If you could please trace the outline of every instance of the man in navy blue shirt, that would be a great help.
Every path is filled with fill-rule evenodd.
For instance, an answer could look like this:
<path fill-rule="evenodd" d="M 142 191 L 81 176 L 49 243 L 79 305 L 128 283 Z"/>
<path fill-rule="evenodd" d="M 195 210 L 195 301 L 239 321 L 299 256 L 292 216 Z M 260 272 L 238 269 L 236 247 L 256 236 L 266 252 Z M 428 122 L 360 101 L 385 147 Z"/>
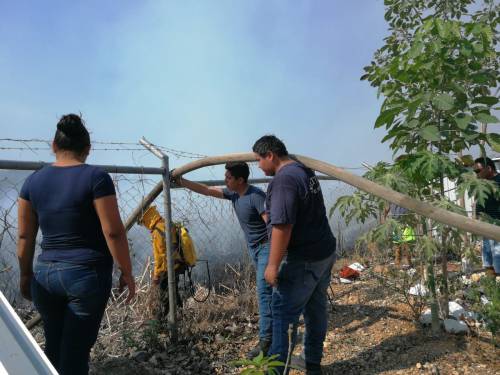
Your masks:
<path fill-rule="evenodd" d="M 272 299 L 273 327 L 272 343 L 270 354 L 278 354 L 281 361 L 289 361 L 289 329 L 295 330 L 300 314 L 304 314 L 305 328 L 304 348 L 306 363 L 306 374 L 312 375 L 321 374 L 321 361 L 327 328 L 327 291 L 331 276 L 331 269 L 335 260 L 336 241 L 329 226 L 320 185 L 313 171 L 290 158 L 283 142 L 274 136 L 262 136 L 254 145 L 253 149 L 260 167 L 266 175 L 274 177 L 267 190 L 266 207 L 268 230 L 271 242 L 269 261 L 265 271 L 265 280 L 274 287 Z"/>
<path fill-rule="evenodd" d="M 211 187 L 181 178 L 176 181 L 178 185 L 207 196 L 223 199 L 231 200 L 235 212 L 246 239 L 250 256 L 256 267 L 256 275 L 257 293 L 259 308 L 259 343 L 248 354 L 249 359 L 255 357 L 262 351 L 265 355 L 271 346 L 272 324 L 271 304 L 272 294 L 272 287 L 265 281 L 264 274 L 269 255 L 269 245 L 266 227 L 266 215 L 264 206 L 265 200 L 265 193 L 257 187 L 248 184 L 249 168 L 245 162 L 232 162 L 226 164 L 225 180 L 226 188 Z"/>
<path fill-rule="evenodd" d="M 484 238 L 483 241 L 482 253 L 483 265 L 486 269 L 487 274 L 494 277 L 500 275 L 500 242 L 490 239 Z M 489 180 L 495 183 L 498 190 L 500 187 L 500 174 L 497 173 L 495 164 L 492 159 L 485 157 L 475 159 L 474 170 L 478 178 Z M 500 221 L 500 199 L 492 194 L 491 193 L 482 205 L 476 205 L 476 213 L 482 216 L 484 215 L 494 220 Z"/>

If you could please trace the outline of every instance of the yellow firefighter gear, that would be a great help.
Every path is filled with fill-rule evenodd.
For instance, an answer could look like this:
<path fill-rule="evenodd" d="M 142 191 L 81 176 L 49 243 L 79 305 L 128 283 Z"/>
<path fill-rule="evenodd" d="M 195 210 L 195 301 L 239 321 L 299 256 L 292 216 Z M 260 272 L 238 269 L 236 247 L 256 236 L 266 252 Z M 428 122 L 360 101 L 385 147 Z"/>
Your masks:
<path fill-rule="evenodd" d="M 404 228 L 402 238 L 402 242 L 406 242 L 406 243 L 410 242 L 414 242 L 416 238 L 414 229 L 412 227 L 408 226 Z"/>
<path fill-rule="evenodd" d="M 154 206 L 150 206 L 144 213 L 139 223 L 149 229 L 151 233 L 153 249 L 154 263 L 153 279 L 158 280 L 162 274 L 167 273 L 166 250 L 164 237 L 165 235 L 165 224 L 164 220 Z M 193 267 L 196 263 L 197 259 L 196 252 L 193 242 L 186 228 L 179 223 L 173 223 L 171 230 L 172 240 L 173 246 L 174 270 L 179 271 L 185 267 Z"/>

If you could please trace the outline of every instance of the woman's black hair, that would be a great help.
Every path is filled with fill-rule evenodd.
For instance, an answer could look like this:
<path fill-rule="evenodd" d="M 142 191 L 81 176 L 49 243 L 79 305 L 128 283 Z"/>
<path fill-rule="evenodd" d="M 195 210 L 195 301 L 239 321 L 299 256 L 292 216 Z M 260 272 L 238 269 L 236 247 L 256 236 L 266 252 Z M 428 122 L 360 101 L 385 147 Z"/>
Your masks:
<path fill-rule="evenodd" d="M 71 151 L 77 154 L 82 154 L 90 145 L 90 136 L 80 115 L 72 114 L 68 114 L 62 116 L 57 125 L 57 129 L 54 138 L 54 142 L 58 149 Z"/>

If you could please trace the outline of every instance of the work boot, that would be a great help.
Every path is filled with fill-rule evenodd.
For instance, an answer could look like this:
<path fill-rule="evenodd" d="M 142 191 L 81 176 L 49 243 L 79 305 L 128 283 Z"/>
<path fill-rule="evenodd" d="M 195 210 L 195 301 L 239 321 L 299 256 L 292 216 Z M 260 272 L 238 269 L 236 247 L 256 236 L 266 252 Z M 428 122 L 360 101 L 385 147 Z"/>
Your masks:
<path fill-rule="evenodd" d="M 271 341 L 269 340 L 260 340 L 254 348 L 250 350 L 247 354 L 247 359 L 252 359 L 256 357 L 261 353 L 259 352 L 263 352 L 264 356 L 268 356 L 267 355 L 271 346 Z"/>
<path fill-rule="evenodd" d="M 306 375 L 320 375 L 322 374 L 321 365 L 319 364 L 308 362 L 306 362 Z"/>

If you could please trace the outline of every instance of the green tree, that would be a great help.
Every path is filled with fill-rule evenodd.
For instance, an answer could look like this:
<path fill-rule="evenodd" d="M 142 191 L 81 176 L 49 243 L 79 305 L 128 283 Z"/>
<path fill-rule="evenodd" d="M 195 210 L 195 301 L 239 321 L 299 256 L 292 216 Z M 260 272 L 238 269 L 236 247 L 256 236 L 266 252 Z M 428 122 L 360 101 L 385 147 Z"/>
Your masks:
<path fill-rule="evenodd" d="M 500 136 L 494 133 L 486 134 L 481 131 L 481 124 L 497 123 L 498 92 L 494 93 L 500 79 L 497 25 L 500 19 L 500 6 L 493 0 L 484 0 L 480 5 L 471 0 L 385 0 L 385 18 L 389 24 L 390 35 L 384 39 L 385 44 L 375 52 L 373 61 L 364 68 L 365 73 L 361 78 L 379 89 L 377 95 L 384 98 L 380 113 L 375 122 L 375 128 L 385 127 L 387 134 L 381 142 L 389 142 L 391 148 L 398 157 L 393 168 L 387 168 L 387 179 L 395 175 L 404 176 L 408 186 L 396 186 L 399 191 L 447 208 L 460 211 L 458 207 L 447 201 L 444 189 L 444 178 L 456 181 L 459 185 L 459 191 L 468 191 L 481 201 L 489 193 L 494 193 L 496 187 L 478 179 L 464 168 L 472 159 L 470 155 L 455 157 L 476 146 L 485 154 L 484 143 L 500 152 Z M 461 236 L 458 231 L 420 218 L 427 233 L 437 228 L 439 235 L 435 238 L 420 239 L 418 246 L 427 254 L 431 298 L 437 297 L 432 262 L 435 252 L 440 250 L 442 265 L 441 291 L 443 316 L 448 314 L 447 256 L 450 242 L 455 242 Z M 335 206 L 346 218 L 362 220 L 383 208 L 383 203 L 373 198 L 371 204 L 365 204 L 370 200 L 364 193 L 358 193 L 350 198 L 344 198 Z M 391 181 L 375 175 L 374 180 L 392 187 Z M 437 317 L 437 303 L 431 303 L 433 316 Z M 438 323 L 434 320 L 433 330 L 438 331 Z M 380 233 L 388 232 L 379 228 Z"/>

